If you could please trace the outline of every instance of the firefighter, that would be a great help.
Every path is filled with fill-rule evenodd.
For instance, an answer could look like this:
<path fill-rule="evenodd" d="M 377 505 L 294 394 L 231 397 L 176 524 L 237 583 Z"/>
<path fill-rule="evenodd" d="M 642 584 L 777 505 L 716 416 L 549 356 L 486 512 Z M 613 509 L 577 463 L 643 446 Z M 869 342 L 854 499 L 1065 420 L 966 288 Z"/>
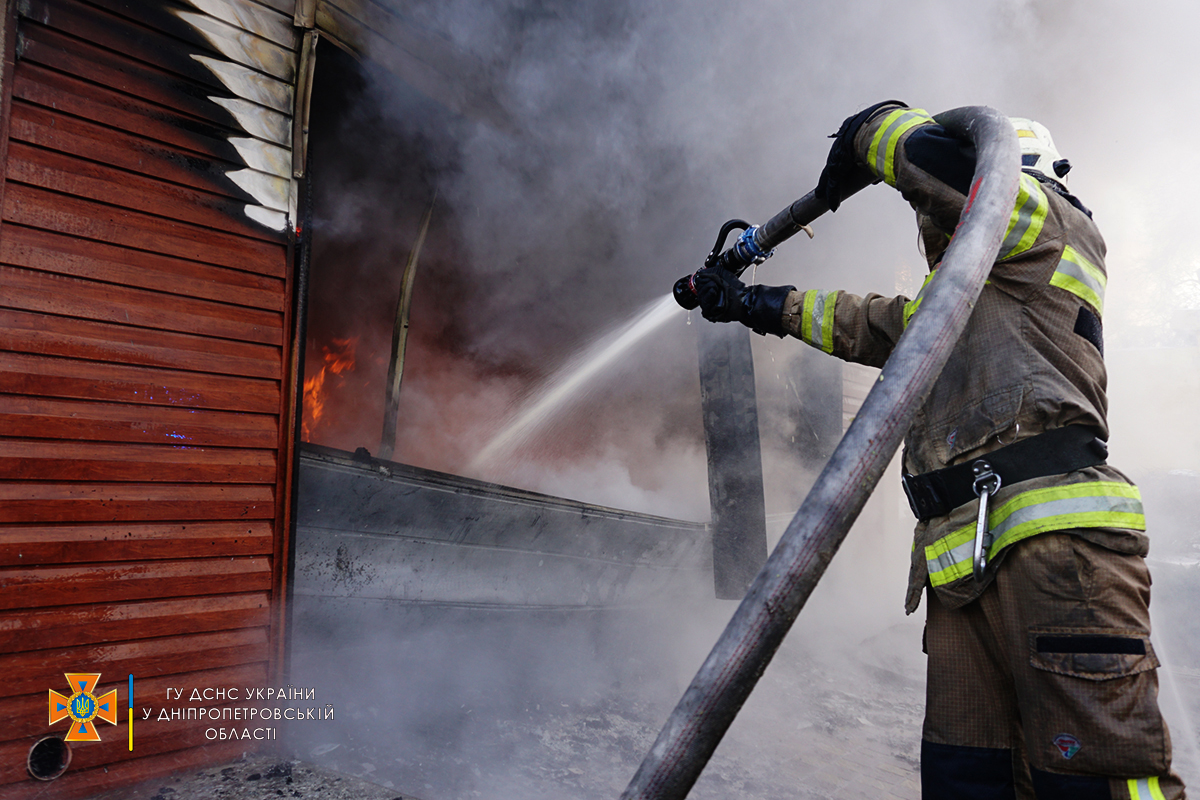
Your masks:
<path fill-rule="evenodd" d="M 921 754 L 922 793 L 925 799 L 996 798 L 1174 800 L 1185 797 L 1183 784 L 1171 768 L 1171 744 L 1157 704 L 1157 660 L 1150 641 L 1148 547 L 1139 489 L 1106 461 L 1107 409 L 1102 329 L 1106 247 L 1089 210 L 1066 188 L 1069 162 L 1060 156 L 1046 127 L 1028 119 L 1012 119 L 1021 147 L 1022 173 L 1006 236 L 965 331 L 907 434 L 902 462 L 906 492 L 917 518 L 906 611 L 912 613 L 926 593 L 927 700 Z M 973 180 L 974 146 L 952 136 L 924 111 L 890 100 L 845 120 L 834 141 L 816 193 L 835 211 L 843 184 L 863 168 L 898 190 L 915 210 L 929 276 L 915 298 L 746 285 L 720 267 L 700 271 L 694 280 L 703 316 L 712 321 L 739 321 L 762 333 L 789 335 L 847 361 L 881 368 L 920 304 L 954 233 Z M 975 524 L 983 503 L 986 524 Z"/>

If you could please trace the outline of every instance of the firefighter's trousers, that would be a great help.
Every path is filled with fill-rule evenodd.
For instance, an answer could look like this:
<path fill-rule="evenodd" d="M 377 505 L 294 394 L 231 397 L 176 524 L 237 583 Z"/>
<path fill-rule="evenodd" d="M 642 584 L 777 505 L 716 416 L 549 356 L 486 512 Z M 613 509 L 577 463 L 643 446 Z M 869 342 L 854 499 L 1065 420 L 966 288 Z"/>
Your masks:
<path fill-rule="evenodd" d="M 948 609 L 932 590 L 928 592 L 926 634 L 928 661 L 927 705 L 922 748 L 922 791 L 924 800 L 1011 800 L 1019 797 L 1046 800 L 1176 800 L 1184 797 L 1184 785 L 1171 770 L 1171 741 L 1157 704 L 1157 661 L 1149 639 L 1149 573 L 1142 557 L 1113 552 L 1066 532 L 1041 534 L 1011 546 L 992 583 L 978 599 L 958 609 Z"/>

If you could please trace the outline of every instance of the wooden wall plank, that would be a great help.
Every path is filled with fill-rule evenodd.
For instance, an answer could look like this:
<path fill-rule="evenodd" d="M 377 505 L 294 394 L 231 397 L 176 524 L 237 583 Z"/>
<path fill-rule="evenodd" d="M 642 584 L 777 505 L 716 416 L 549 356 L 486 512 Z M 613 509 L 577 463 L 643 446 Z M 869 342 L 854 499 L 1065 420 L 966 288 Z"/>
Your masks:
<path fill-rule="evenodd" d="M 244 215 L 246 201 L 174 184 L 15 141 L 10 144 L 7 179 L 50 190 L 160 217 L 167 217 L 227 233 L 275 242 L 280 240 L 280 233 L 266 229 Z M 263 180 L 278 181 L 283 179 L 262 175 Z"/>
<path fill-rule="evenodd" d="M 280 348 L 145 329 L 10 310 L 0 307 L 0 348 L 20 352 L 80 358 L 122 364 L 130 364 L 240 376 L 280 379 L 282 369 Z"/>
<path fill-rule="evenodd" d="M 0 649 L 8 653 L 126 640 L 255 627 L 265 627 L 269 620 L 270 594 L 265 592 L 249 593 L 164 600 L 157 599 L 130 603 L 96 603 L 83 606 L 10 612 L 0 618 Z"/>
<path fill-rule="evenodd" d="M 216 76 L 192 57 L 195 49 L 184 45 L 177 39 L 141 24 L 134 24 L 105 10 L 74 0 L 31 0 L 28 5 L 30 19 L 23 25 L 23 29 L 43 26 L 127 56 L 146 65 L 150 65 L 207 86 L 217 92 L 224 88 Z"/>
<path fill-rule="evenodd" d="M 285 146 L 289 145 L 290 120 L 294 102 L 291 86 L 257 73 L 242 71 L 217 58 L 211 61 L 212 67 L 224 72 L 232 88 L 214 89 L 132 61 L 122 54 L 91 46 L 84 41 L 74 40 L 43 28 L 32 27 L 22 40 L 22 57 L 49 69 L 147 101 L 157 106 L 209 122 L 238 136 L 246 133 Z"/>
<path fill-rule="evenodd" d="M 269 519 L 273 517 L 274 487 L 240 484 L 224 485 L 202 484 L 110 484 L 17 482 L 0 484 L 0 523 L 42 523 L 176 520 Z"/>
<path fill-rule="evenodd" d="M 279 388 L 277 381 L 236 378 L 188 372 L 108 364 L 64 358 L 51 358 L 0 351 L 0 383 L 9 393 L 48 397 L 238 411 L 269 414 L 278 412 Z"/>
<path fill-rule="evenodd" d="M 90 604 L 102 598 L 106 602 L 264 591 L 270 589 L 270 559 L 260 556 L 110 564 L 78 565 L 32 568 L 0 569 L 0 608 L 16 610 L 50 606 L 58 608 L 75 604 Z M 7 655 L 13 673 L 44 658 L 50 675 L 55 673 L 51 650 Z M 95 652 L 81 652 L 71 656 L 79 664 L 95 663 L 92 670 L 100 672 L 108 651 L 98 647 Z M 193 649 L 192 640 L 209 636 L 196 634 L 173 639 L 176 648 Z M 155 649 L 169 650 L 168 640 L 152 640 Z M 0 689 L 0 696 L 23 693 L 6 687 Z"/>
<path fill-rule="evenodd" d="M 209 122 L 230 132 L 241 132 L 236 120 L 226 109 L 212 101 L 211 96 L 231 98 L 232 94 L 222 86 L 203 85 L 133 60 L 122 53 L 95 46 L 88 40 L 69 37 L 46 27 L 31 25 L 23 29 L 21 56 L 25 61 L 144 100 L 159 106 Z"/>
<path fill-rule="evenodd" d="M 277 420 L 274 416 L 127 404 L 106 404 L 67 400 L 55 400 L 0 394 L 0 429 L 12 437 L 121 442 L 191 446 L 222 446 L 244 448 L 273 448 L 277 446 Z"/>
<path fill-rule="evenodd" d="M 115 322 L 126 325 L 269 345 L 283 344 L 282 314 L 143 290 L 126 288 L 58 274 L 0 266 L 0 285 L 5 290 L 0 302 L 10 308 L 56 315 Z"/>
<path fill-rule="evenodd" d="M 164 87 L 145 97 L 173 107 L 177 102 L 186 104 L 194 96 L 237 96 L 263 105 L 290 116 L 294 106 L 294 94 L 291 84 L 186 45 L 149 28 L 133 28 L 101 10 L 71 2 L 61 2 L 66 11 L 79 17 L 71 27 L 81 33 L 72 33 L 61 25 L 52 28 L 26 24 L 21 57 L 40 61 L 27 47 L 35 40 L 79 55 L 99 65 L 115 65 L 115 72 L 89 78 L 132 94 L 139 94 L 132 86 L 149 81 Z M 287 34 L 294 39 L 295 33 L 288 18 Z M 76 72 L 72 67 L 62 66 L 63 71 Z M 88 72 L 76 73 L 88 79 Z"/>
<path fill-rule="evenodd" d="M 268 679 L 265 661 L 225 668 L 142 679 L 135 674 L 135 702 L 144 707 L 161 704 L 166 695 L 166 689 L 185 686 L 202 688 L 238 687 L 240 695 L 242 688 L 265 686 Z M 35 694 L 5 698 L 0 703 L 0 714 L 10 722 L 7 726 L 0 726 L 0 741 L 10 741 L 46 733 L 47 689 L 52 688 L 65 694 L 66 690 L 47 685 L 43 690 Z M 101 681 L 97 688 L 99 695 L 114 689 L 118 690 L 118 705 L 128 708 L 128 697 L 126 676 L 102 674 Z M 195 705 L 211 706 L 217 704 L 215 700 L 202 700 Z M 57 680 L 62 670 L 46 678 Z M 135 736 L 139 730 L 135 722 Z M 143 717 L 139 711 L 138 720 Z"/>
<path fill-rule="evenodd" d="M 221 668 L 264 661 L 267 647 L 267 632 L 259 627 L 222 632 L 193 634 L 185 636 L 54 649 L 15 654 L 6 659 L 7 679 L 0 687 L 0 698 L 48 691 L 47 677 L 64 673 L 63 664 L 87 664 L 91 671 L 125 676 L 131 673 L 143 678 Z"/>
<path fill-rule="evenodd" d="M 73 277 L 0 266 L 0 283 L 3 293 L 0 303 L 10 308 L 47 314 L 121 323 L 132 326 L 188 333 L 217 338 L 273 345 L 283 345 L 282 314 L 141 290 L 115 286 Z"/>
<path fill-rule="evenodd" d="M 2 483 L 0 487 L 0 501 L 6 505 L 0 511 L 0 523 L 58 523 L 174 520 L 273 519 L 273 490 L 251 485 L 206 485 L 201 488 L 193 484 L 189 485 Z"/>
<path fill-rule="evenodd" d="M 8 224 L 0 241 L 0 263 L 29 269 L 103 281 L 107 283 L 169 293 L 283 313 L 283 282 L 279 279 L 150 253 L 67 237 L 52 232 Z"/>
<path fill-rule="evenodd" d="M 279 245 L 268 242 L 220 232 L 183 222 L 156 217 L 9 181 L 4 198 L 4 220 L 65 234 L 262 274 L 282 279 L 283 265 Z"/>
<path fill-rule="evenodd" d="M 140 0 L 93 0 L 93 4 L 123 18 L 130 34 L 148 28 L 159 31 L 179 41 L 176 46 L 186 50 L 201 51 L 218 55 L 288 83 L 293 83 L 295 78 L 296 56 L 295 51 L 251 33 L 166 0 L 148 4 Z M 39 23 L 68 31 L 69 23 L 61 20 L 72 4 L 45 0 L 30 0 L 28 16 Z M 125 37 L 118 33 L 119 40 L 113 43 L 113 49 L 120 50 Z M 78 35 L 86 36 L 88 28 L 84 27 Z"/>
<path fill-rule="evenodd" d="M 232 448 L 202 448 L 170 446 L 116 444 L 38 439 L 0 439 L 0 480 L 63 481 L 94 481 L 107 482 L 124 481 L 186 483 L 274 483 L 278 474 L 274 450 L 251 450 Z"/>
<path fill-rule="evenodd" d="M 13 98 L 50 109 L 57 109 L 82 119 L 96 120 L 109 127 L 141 135 L 150 139 L 178 147 L 185 151 L 240 166 L 242 160 L 235 147 L 228 140 L 228 131 L 205 121 L 176 113 L 110 90 L 30 64 L 22 63 L 22 69 L 15 74 L 12 82 Z"/>
<path fill-rule="evenodd" d="M 289 10 L 284 13 L 250 0 L 182 0 L 187 4 L 216 18 L 294 51 L 298 47 L 297 34 L 293 26 L 293 13 Z"/>
<path fill-rule="evenodd" d="M 211 557 L 214 552 L 229 556 L 269 555 L 272 550 L 272 527 L 269 521 L 190 521 L 183 523 L 125 523 L 45 526 L 19 525 L 0 528 L 0 563 L 31 567 L 42 565 L 96 562 L 147 561 Z"/>
<path fill-rule="evenodd" d="M 254 199 L 234 184 L 226 175 L 232 165 L 206 158 L 181 154 L 177 148 L 166 147 L 150 139 L 96 124 L 21 101 L 16 101 L 12 110 L 11 137 L 60 152 L 86 154 L 90 159 L 152 177 L 250 202 Z"/>

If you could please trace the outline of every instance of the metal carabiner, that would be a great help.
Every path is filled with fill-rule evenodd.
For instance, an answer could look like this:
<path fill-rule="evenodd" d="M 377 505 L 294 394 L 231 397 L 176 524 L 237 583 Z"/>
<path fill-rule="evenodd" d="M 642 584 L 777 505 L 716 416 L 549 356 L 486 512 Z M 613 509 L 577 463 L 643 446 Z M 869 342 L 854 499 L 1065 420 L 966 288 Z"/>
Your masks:
<path fill-rule="evenodd" d="M 973 553 L 973 574 L 976 581 L 982 581 L 987 562 L 987 555 L 985 551 L 985 539 L 988 533 L 989 498 L 999 490 L 1001 483 L 1001 478 L 987 461 L 980 459 L 971 466 L 975 476 L 972 489 L 979 499 L 979 503 Z"/>

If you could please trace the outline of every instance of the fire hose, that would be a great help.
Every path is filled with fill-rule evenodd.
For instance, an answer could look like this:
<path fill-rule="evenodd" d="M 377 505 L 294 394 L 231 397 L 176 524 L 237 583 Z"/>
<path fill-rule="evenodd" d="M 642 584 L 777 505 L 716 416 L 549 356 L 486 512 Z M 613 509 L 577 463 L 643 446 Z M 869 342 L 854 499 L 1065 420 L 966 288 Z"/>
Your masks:
<path fill-rule="evenodd" d="M 977 152 L 975 173 L 957 229 L 917 314 L 911 319 L 860 410 L 728 624 L 661 731 L 621 799 L 684 799 L 772 658 L 866 502 L 961 336 L 1004 238 L 1018 189 L 1020 158 L 1015 132 L 1008 119 L 989 107 L 963 107 L 933 117 L 950 132 L 974 143 Z M 810 192 L 759 228 L 749 226 L 733 248 L 711 259 L 739 273 L 828 209 Z M 731 221 L 718 239 L 717 251 L 736 221 Z M 676 298 L 690 299 L 677 283 Z M 848 196 L 862 187 L 855 185 L 843 193 Z"/>

